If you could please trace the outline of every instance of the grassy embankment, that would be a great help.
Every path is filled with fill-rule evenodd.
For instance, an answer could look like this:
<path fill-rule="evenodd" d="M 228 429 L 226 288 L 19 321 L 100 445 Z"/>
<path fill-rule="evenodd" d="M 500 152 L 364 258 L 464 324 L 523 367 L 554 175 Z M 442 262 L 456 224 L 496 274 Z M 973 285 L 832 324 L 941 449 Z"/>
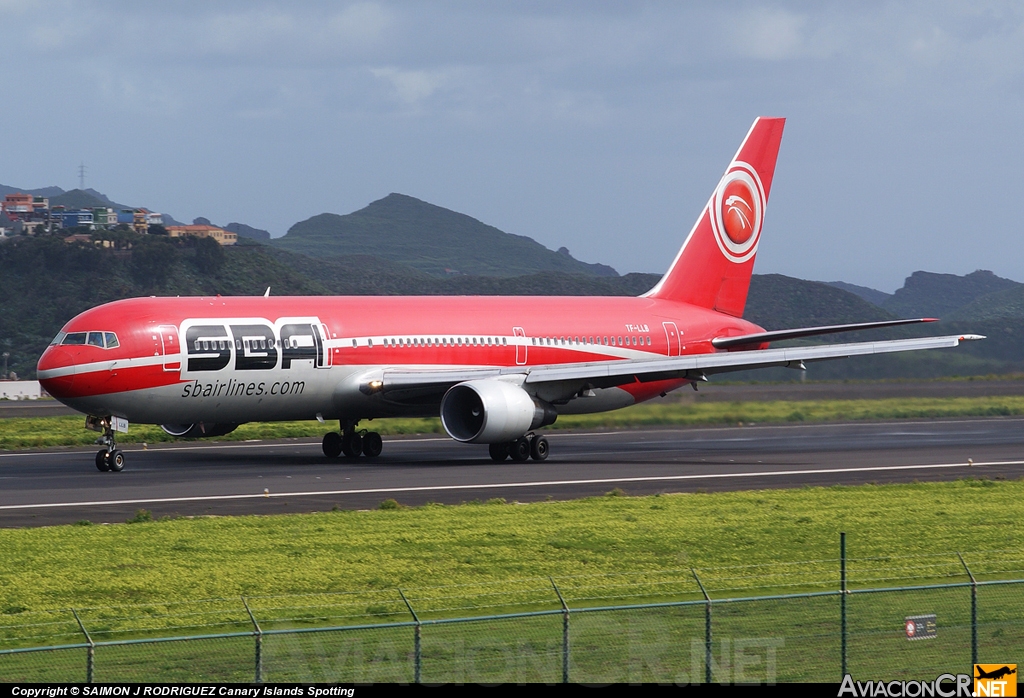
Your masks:
<path fill-rule="evenodd" d="M 732 424 L 841 421 L 881 419 L 909 419 L 1024 415 L 1024 396 L 993 396 L 989 397 L 916 398 L 865 400 L 769 401 L 763 402 L 712 402 L 696 404 L 644 404 L 609 413 L 560 417 L 552 429 L 582 429 L 648 426 L 687 426 Z M 84 417 L 25 418 L 0 420 L 0 449 L 33 448 L 92 444 L 97 435 L 84 429 Z M 326 427 L 314 421 L 247 424 L 219 440 L 248 440 L 322 436 Z M 374 429 L 385 435 L 424 433 L 442 433 L 439 419 L 392 419 L 364 422 L 361 426 Z M 163 442 L 176 440 L 152 425 L 131 425 L 129 434 L 117 436 L 121 444 Z"/>

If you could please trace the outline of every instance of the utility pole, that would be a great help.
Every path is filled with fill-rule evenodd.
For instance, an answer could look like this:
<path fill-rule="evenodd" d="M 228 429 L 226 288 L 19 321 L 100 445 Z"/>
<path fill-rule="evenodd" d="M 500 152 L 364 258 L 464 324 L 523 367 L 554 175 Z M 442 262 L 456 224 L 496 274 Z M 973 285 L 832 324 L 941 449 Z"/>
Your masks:
<path fill-rule="evenodd" d="M 86 169 L 87 169 L 83 161 L 78 168 L 80 184 L 79 189 L 84 190 L 84 185 Z"/>

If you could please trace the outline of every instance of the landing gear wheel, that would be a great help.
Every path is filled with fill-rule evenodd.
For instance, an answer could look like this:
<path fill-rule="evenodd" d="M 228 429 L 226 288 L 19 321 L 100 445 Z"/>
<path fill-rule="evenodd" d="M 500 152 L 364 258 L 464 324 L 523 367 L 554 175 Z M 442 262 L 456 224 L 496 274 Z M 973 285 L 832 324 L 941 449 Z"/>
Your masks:
<path fill-rule="evenodd" d="M 536 436 L 531 439 L 530 454 L 533 459 L 538 461 L 542 461 L 546 460 L 549 454 L 549 447 L 548 440 L 543 436 Z"/>
<path fill-rule="evenodd" d="M 381 436 L 376 432 L 369 432 L 362 436 L 362 454 L 368 458 L 375 458 L 380 455 L 383 446 Z"/>
<path fill-rule="evenodd" d="M 343 436 L 342 441 L 342 452 L 346 457 L 355 458 L 361 455 L 363 446 L 363 438 L 357 433 L 352 433 Z"/>
<path fill-rule="evenodd" d="M 107 452 L 105 449 L 97 452 L 95 459 L 95 464 L 98 470 L 102 472 L 106 472 L 109 471 L 109 467 L 107 463 Z"/>
<path fill-rule="evenodd" d="M 123 453 L 120 449 L 115 449 L 107 455 L 106 460 L 109 470 L 113 472 L 121 472 L 124 467 L 125 461 Z"/>
<path fill-rule="evenodd" d="M 507 441 L 502 443 L 489 444 L 489 454 L 492 460 L 496 462 L 503 462 L 509 457 L 510 451 L 510 445 Z"/>
<path fill-rule="evenodd" d="M 329 432 L 323 437 L 322 446 L 324 455 L 331 459 L 338 458 L 342 452 L 342 435 L 336 432 Z"/>
<path fill-rule="evenodd" d="M 513 461 L 518 462 L 526 462 L 530 457 L 531 447 L 529 438 L 528 440 L 525 436 L 517 439 L 510 444 L 510 455 Z"/>

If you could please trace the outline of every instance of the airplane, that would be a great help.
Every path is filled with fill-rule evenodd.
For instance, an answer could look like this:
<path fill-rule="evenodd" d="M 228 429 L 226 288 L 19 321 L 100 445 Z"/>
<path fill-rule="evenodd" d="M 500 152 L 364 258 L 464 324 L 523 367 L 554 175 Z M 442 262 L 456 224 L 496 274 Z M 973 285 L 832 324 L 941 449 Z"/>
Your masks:
<path fill-rule="evenodd" d="M 785 123 L 783 118 L 759 117 L 754 122 L 665 275 L 648 293 L 635 297 L 271 297 L 175 297 L 135 298 L 108 303 L 79 314 L 63 327 L 38 361 L 37 376 L 48 394 L 87 416 L 87 427 L 103 432 L 95 462 L 99 471 L 122 471 L 125 457 L 115 440 L 132 423 L 157 424 L 174 437 L 220 437 L 247 421 L 336 420 L 340 428 L 323 436 L 322 449 L 327 458 L 377 457 L 383 441 L 377 432 L 358 429 L 360 422 L 379 418 L 439 415 L 445 432 L 457 442 L 487 445 L 494 461 L 546 460 L 549 442 L 538 430 L 564 415 L 620 409 L 726 372 L 778 366 L 803 369 L 808 361 L 956 346 L 979 335 L 962 335 L 770 349 L 770 342 L 849 331 L 934 321 L 924 318 L 768 331 L 742 318 Z"/>

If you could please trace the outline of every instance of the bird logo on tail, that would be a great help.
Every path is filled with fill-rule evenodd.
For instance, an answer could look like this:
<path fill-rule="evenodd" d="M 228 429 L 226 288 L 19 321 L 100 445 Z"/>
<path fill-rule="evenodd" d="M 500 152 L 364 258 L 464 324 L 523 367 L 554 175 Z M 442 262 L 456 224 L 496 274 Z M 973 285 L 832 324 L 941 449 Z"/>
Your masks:
<path fill-rule="evenodd" d="M 741 263 L 751 258 L 756 252 L 766 200 L 763 187 L 755 169 L 745 162 L 735 161 L 722 179 L 712 198 L 710 216 L 714 236 L 722 253 L 732 262 Z"/>

